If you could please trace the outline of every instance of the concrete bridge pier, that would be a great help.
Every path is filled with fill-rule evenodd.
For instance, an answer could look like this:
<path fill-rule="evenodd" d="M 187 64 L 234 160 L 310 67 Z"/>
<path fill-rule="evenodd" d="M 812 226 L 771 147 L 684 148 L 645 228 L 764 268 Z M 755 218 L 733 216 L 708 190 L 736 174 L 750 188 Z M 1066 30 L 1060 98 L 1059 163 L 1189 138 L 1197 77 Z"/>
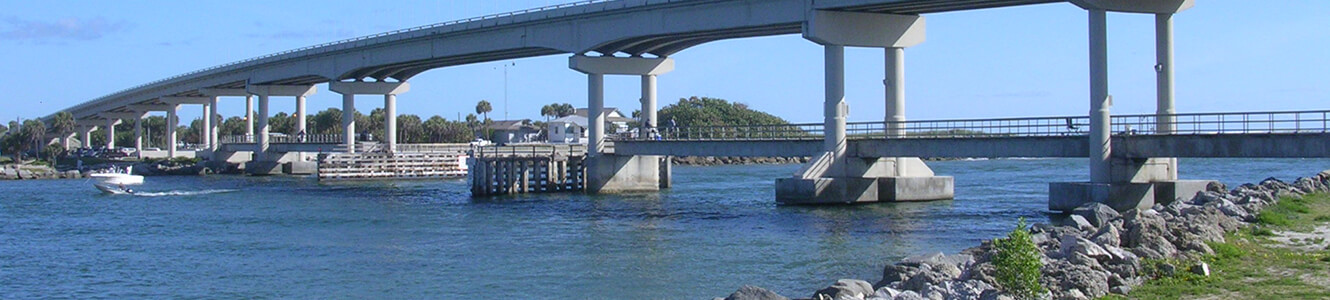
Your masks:
<path fill-rule="evenodd" d="M 252 110 L 252 104 L 249 98 L 251 96 L 244 88 L 204 88 L 199 90 L 200 94 L 204 95 L 208 104 L 207 108 L 211 121 L 207 127 L 209 132 L 207 133 L 208 145 L 208 150 L 200 156 L 205 157 L 215 162 L 231 161 L 232 156 L 237 154 L 233 152 L 227 152 L 221 151 L 220 128 L 224 120 L 219 111 L 219 103 L 220 97 L 245 97 L 247 101 L 247 108 Z"/>
<path fill-rule="evenodd" d="M 134 129 L 135 145 L 136 153 L 137 157 L 141 159 L 143 155 L 142 148 L 142 119 L 147 112 L 133 111 L 135 112 L 115 113 L 102 113 L 101 116 L 106 118 L 109 120 L 114 120 L 114 124 L 118 124 L 127 119 L 132 119 L 135 125 Z"/>
<path fill-rule="evenodd" d="M 205 113 L 209 110 L 208 106 L 214 98 L 208 97 L 162 97 L 159 100 L 167 104 L 167 134 L 168 132 L 167 147 L 168 157 L 173 158 L 177 156 L 178 135 L 176 129 L 179 125 L 178 109 L 180 105 L 190 104 L 195 105 L 202 105 Z M 205 119 L 205 129 L 209 125 Z"/>
<path fill-rule="evenodd" d="M 273 157 L 267 152 L 269 148 L 269 97 L 274 96 L 295 97 L 299 98 L 314 94 L 318 90 L 312 85 L 246 85 L 246 92 L 258 96 L 258 132 L 256 139 L 253 159 L 245 164 L 245 173 L 252 175 L 272 175 L 281 173 L 284 155 L 280 157 Z M 307 163 L 301 161 L 291 163 Z"/>
<path fill-rule="evenodd" d="M 826 11 L 815 11 L 803 28 L 804 38 L 824 46 L 826 98 L 824 104 L 825 122 L 824 151 L 805 166 L 791 178 L 778 179 L 776 183 L 776 199 L 783 204 L 819 204 L 894 201 L 919 201 L 951 199 L 954 195 L 954 179 L 948 176 L 935 176 L 930 168 L 917 158 L 911 157 L 884 158 L 880 157 L 861 157 L 847 153 L 846 132 L 846 119 L 849 109 L 844 98 L 844 46 L 885 48 L 887 133 L 903 136 L 904 106 L 904 66 L 903 49 L 923 42 L 925 37 L 925 20 L 922 16 Z"/>
<path fill-rule="evenodd" d="M 354 116 L 355 112 L 354 101 L 354 95 L 380 95 L 384 96 L 385 123 L 385 133 L 386 151 L 392 153 L 396 151 L 397 134 L 396 129 L 396 95 L 410 91 L 410 85 L 406 82 L 375 82 L 353 81 L 348 82 L 338 81 L 329 83 L 329 90 L 341 94 L 343 98 L 343 114 L 342 121 L 346 152 L 355 153 L 355 125 Z"/>
<path fill-rule="evenodd" d="M 1067 212 L 1086 202 L 1100 202 L 1123 211 L 1135 208 L 1148 208 L 1156 204 L 1191 198 L 1212 181 L 1204 180 L 1178 180 L 1177 158 L 1128 158 L 1111 152 L 1111 119 L 1109 115 L 1113 100 L 1109 93 L 1107 47 L 1107 11 L 1156 14 L 1157 93 L 1156 131 L 1161 134 L 1171 134 L 1176 127 L 1170 115 L 1174 114 L 1172 15 L 1195 5 L 1193 0 L 1136 1 L 1132 0 L 1073 0 L 1072 2 L 1088 11 L 1089 18 L 1090 80 L 1091 101 L 1089 138 L 1090 182 L 1065 182 L 1051 183 L 1049 190 L 1049 210 Z"/>
<path fill-rule="evenodd" d="M 674 61 L 669 58 L 621 57 L 606 56 L 592 57 L 581 54 L 570 57 L 569 64 L 570 68 L 588 75 L 588 139 L 585 188 L 587 193 L 606 193 L 640 191 L 657 191 L 662 187 L 661 168 L 661 161 L 664 157 L 651 155 L 623 156 L 605 152 L 605 135 L 604 94 L 603 83 L 604 75 L 629 75 L 642 76 L 642 98 L 643 104 L 644 126 L 655 124 L 656 76 L 673 71 Z"/>

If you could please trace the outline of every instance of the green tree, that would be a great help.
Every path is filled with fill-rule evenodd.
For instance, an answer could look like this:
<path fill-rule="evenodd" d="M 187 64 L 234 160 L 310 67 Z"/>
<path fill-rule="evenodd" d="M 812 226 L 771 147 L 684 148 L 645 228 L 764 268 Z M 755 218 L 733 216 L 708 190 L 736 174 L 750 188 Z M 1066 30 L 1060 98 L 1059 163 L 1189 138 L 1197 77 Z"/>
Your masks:
<path fill-rule="evenodd" d="M 74 116 L 70 113 L 66 111 L 61 111 L 54 115 L 49 126 L 52 133 L 61 137 L 61 142 L 66 144 L 64 137 L 73 132 L 75 125 L 76 127 Z"/>
<path fill-rule="evenodd" d="M 330 108 L 319 112 L 310 118 L 309 134 L 337 134 L 342 132 L 341 122 L 342 116 L 342 110 L 335 108 Z"/>
<path fill-rule="evenodd" d="M 398 141 L 402 143 L 425 143 L 427 140 L 424 128 L 421 120 L 417 115 L 409 114 L 398 116 L 396 121 L 397 125 L 396 129 L 398 136 Z"/>
<path fill-rule="evenodd" d="M 993 246 L 997 250 L 992 259 L 995 269 L 995 279 L 1001 289 L 1020 299 L 1034 299 L 1045 292 L 1039 283 L 1041 263 L 1039 250 L 1032 240 L 1030 232 L 1027 230 L 1024 218 L 1020 218 L 1015 229 L 1008 234 L 1007 238 L 993 240 Z"/>
<path fill-rule="evenodd" d="M 485 120 L 489 120 L 487 113 L 492 111 L 492 107 L 489 101 L 484 100 L 480 100 L 477 104 L 475 110 L 477 114 L 482 114 Z"/>
<path fill-rule="evenodd" d="M 559 118 L 572 115 L 576 113 L 576 108 L 572 105 L 568 103 L 558 104 L 555 108 L 555 113 L 557 118 Z"/>
<path fill-rule="evenodd" d="M 219 129 L 219 136 L 232 136 L 245 135 L 247 123 L 243 117 L 234 116 L 224 120 Z"/>
<path fill-rule="evenodd" d="M 549 121 L 551 117 L 555 116 L 556 114 L 556 107 L 555 109 L 556 104 L 550 104 L 542 106 L 540 113 L 542 117 L 543 116 L 546 117 L 546 121 Z"/>

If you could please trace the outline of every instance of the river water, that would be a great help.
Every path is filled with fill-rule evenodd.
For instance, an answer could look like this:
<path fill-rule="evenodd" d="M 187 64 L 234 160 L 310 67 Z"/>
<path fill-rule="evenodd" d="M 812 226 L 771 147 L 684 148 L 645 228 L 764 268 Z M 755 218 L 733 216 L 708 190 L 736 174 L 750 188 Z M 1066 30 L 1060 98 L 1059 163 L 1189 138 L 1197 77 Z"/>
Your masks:
<path fill-rule="evenodd" d="M 319 185 L 310 178 L 222 176 L 196 177 L 150 177 L 138 195 L 101 196 L 86 180 L 0 181 L 0 299 L 51 298 L 340 298 L 703 299 L 727 295 L 745 283 L 766 287 L 788 296 L 804 297 L 840 278 L 880 279 L 881 266 L 905 256 L 930 252 L 955 252 L 1003 234 L 1021 217 L 1046 223 L 1047 182 L 1088 180 L 1084 159 L 998 160 L 929 162 L 938 174 L 956 176 L 956 201 L 823 207 L 787 207 L 774 205 L 774 179 L 792 174 L 799 165 L 675 167 L 675 188 L 658 193 L 600 196 L 560 194 L 471 199 L 464 181 L 411 181 Z M 1328 159 L 1183 159 L 1181 177 L 1218 179 L 1231 185 L 1274 177 L 1288 181 L 1330 168 Z"/>

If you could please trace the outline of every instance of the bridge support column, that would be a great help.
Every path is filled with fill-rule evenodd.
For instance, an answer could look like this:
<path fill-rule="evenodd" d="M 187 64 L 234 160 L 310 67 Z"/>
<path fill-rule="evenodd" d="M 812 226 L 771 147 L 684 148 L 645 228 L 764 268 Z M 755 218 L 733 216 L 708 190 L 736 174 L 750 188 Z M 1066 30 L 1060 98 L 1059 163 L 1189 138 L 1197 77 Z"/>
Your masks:
<path fill-rule="evenodd" d="M 639 129 L 639 136 L 651 138 L 651 134 L 657 127 L 658 122 L 657 115 L 657 75 L 641 75 L 642 80 L 641 121 L 641 129 Z"/>
<path fill-rule="evenodd" d="M 396 153 L 397 137 L 397 126 L 396 122 L 397 118 L 396 103 L 396 94 L 385 94 L 384 97 L 385 122 L 384 120 L 386 146 L 385 151 L 392 153 Z"/>
<path fill-rule="evenodd" d="M 177 115 L 178 105 L 172 103 L 171 107 L 167 111 L 166 123 L 167 137 L 167 157 L 172 158 L 176 157 L 177 145 L 178 140 L 177 137 L 178 117 Z"/>
<path fill-rule="evenodd" d="M 252 137 L 253 137 L 255 133 L 254 114 L 254 95 L 246 95 L 246 110 L 245 114 L 246 126 L 246 135 Z"/>
<path fill-rule="evenodd" d="M 143 134 L 142 117 L 134 119 L 134 133 L 135 141 L 136 157 L 141 160 L 144 158 L 143 149 L 143 139 L 142 132 Z"/>
<path fill-rule="evenodd" d="M 355 135 L 356 133 L 354 115 L 355 116 L 354 94 L 348 94 L 342 94 L 343 98 L 342 123 L 344 138 L 344 143 L 347 153 L 355 153 Z"/>
<path fill-rule="evenodd" d="M 256 139 L 254 153 L 254 159 L 245 164 L 245 173 L 252 175 L 265 175 L 280 174 L 282 170 L 282 159 L 289 156 L 284 153 L 268 153 L 270 146 L 269 102 L 271 96 L 295 97 L 299 98 L 311 95 L 317 91 L 313 85 L 248 85 L 245 90 L 250 94 L 258 96 L 258 133 Z"/>
<path fill-rule="evenodd" d="M 106 121 L 106 130 L 105 128 L 106 136 L 106 149 L 111 150 L 115 148 L 115 130 L 114 126 L 118 123 L 119 119 L 109 118 Z"/>
<path fill-rule="evenodd" d="M 607 193 L 637 191 L 655 191 L 661 188 L 661 156 L 621 156 L 606 152 L 606 143 L 604 132 L 604 96 L 603 81 L 604 75 L 633 75 L 642 77 L 642 99 L 644 122 L 643 128 L 655 125 L 655 108 L 656 76 L 673 71 L 674 61 L 669 58 L 615 57 L 609 56 L 593 57 L 582 55 L 575 55 L 569 58 L 569 68 L 588 75 L 588 150 L 586 164 L 586 193 Z"/>
<path fill-rule="evenodd" d="M 92 137 L 92 133 L 96 128 L 96 126 L 89 125 L 87 126 L 82 126 L 79 131 L 81 142 L 81 147 L 84 148 L 89 148 L 89 149 L 93 148 L 90 138 Z"/>
<path fill-rule="evenodd" d="M 406 82 L 374 82 L 352 81 L 338 81 L 329 83 L 329 90 L 343 95 L 343 129 L 346 134 L 347 152 L 354 152 L 355 144 L 354 95 L 384 95 L 385 125 L 385 140 L 388 152 L 395 152 L 396 146 L 396 95 L 410 91 L 410 85 Z"/>
<path fill-rule="evenodd" d="M 849 110 L 844 97 L 844 46 L 885 48 L 887 133 L 903 137 L 904 105 L 904 66 L 903 49 L 923 42 L 925 34 L 925 21 L 921 16 L 823 11 L 815 11 L 813 17 L 804 27 L 804 37 L 825 47 L 825 78 L 826 98 L 824 103 L 825 121 L 824 152 L 804 167 L 795 177 L 778 179 L 776 183 L 776 199 L 783 204 L 819 204 L 894 201 L 922 201 L 951 199 L 954 194 L 954 179 L 948 176 L 936 176 L 920 159 L 912 157 L 885 158 L 875 157 L 851 157 L 846 150 L 846 116 Z"/>
<path fill-rule="evenodd" d="M 1193 0 L 1134 1 L 1130 0 L 1075 0 L 1071 2 L 1089 11 L 1090 77 L 1091 105 L 1089 139 L 1090 182 L 1065 182 L 1051 183 L 1049 190 L 1049 210 L 1067 212 L 1087 202 L 1104 203 L 1118 210 L 1127 210 L 1135 208 L 1149 208 L 1155 204 L 1189 199 L 1211 182 L 1204 180 L 1178 180 L 1176 158 L 1124 158 L 1111 152 L 1111 121 L 1109 112 L 1114 100 L 1109 94 L 1107 47 L 1107 11 L 1156 14 L 1157 69 L 1157 133 L 1170 135 L 1173 131 L 1172 117 L 1174 113 L 1172 59 L 1172 14 L 1194 6 Z"/>
<path fill-rule="evenodd" d="M 306 96 L 301 95 L 296 97 L 296 111 L 295 115 L 296 119 L 296 133 L 306 133 L 307 126 L 306 107 Z"/>
<path fill-rule="evenodd" d="M 219 130 L 222 120 L 218 111 L 218 96 L 210 96 L 208 108 L 206 112 L 205 122 L 207 131 L 204 135 L 208 141 L 207 145 L 208 145 L 207 149 L 214 152 L 218 150 L 220 142 L 218 137 L 219 135 Z"/>
<path fill-rule="evenodd" d="M 1174 97 L 1173 36 L 1172 12 L 1156 14 L 1157 94 L 1156 131 L 1160 134 L 1173 134 L 1175 129 L 1174 119 L 1173 115 L 1176 114 Z M 1173 180 L 1177 180 L 1178 176 L 1177 171 L 1178 158 L 1160 158 L 1168 161 L 1169 175 Z"/>
<path fill-rule="evenodd" d="M 212 119 L 213 118 L 209 117 L 212 109 L 211 103 L 206 103 L 202 105 L 202 116 L 201 114 L 202 127 L 201 129 L 205 131 L 209 130 L 212 126 L 211 125 Z M 211 149 L 211 144 L 212 142 L 209 136 L 206 132 L 199 132 L 199 141 L 203 149 Z"/>

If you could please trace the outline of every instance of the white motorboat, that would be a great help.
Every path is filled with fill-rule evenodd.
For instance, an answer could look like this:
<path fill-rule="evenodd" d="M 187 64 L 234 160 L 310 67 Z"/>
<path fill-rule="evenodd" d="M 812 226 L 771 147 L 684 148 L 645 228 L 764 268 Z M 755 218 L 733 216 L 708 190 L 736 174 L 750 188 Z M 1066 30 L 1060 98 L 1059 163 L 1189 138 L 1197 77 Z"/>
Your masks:
<path fill-rule="evenodd" d="M 114 167 L 107 171 L 90 174 L 90 178 L 95 181 L 94 187 L 105 193 L 112 194 L 126 194 L 134 192 L 126 186 L 139 185 L 144 184 L 144 178 L 140 175 L 132 175 L 132 166 L 122 169 Z"/>

